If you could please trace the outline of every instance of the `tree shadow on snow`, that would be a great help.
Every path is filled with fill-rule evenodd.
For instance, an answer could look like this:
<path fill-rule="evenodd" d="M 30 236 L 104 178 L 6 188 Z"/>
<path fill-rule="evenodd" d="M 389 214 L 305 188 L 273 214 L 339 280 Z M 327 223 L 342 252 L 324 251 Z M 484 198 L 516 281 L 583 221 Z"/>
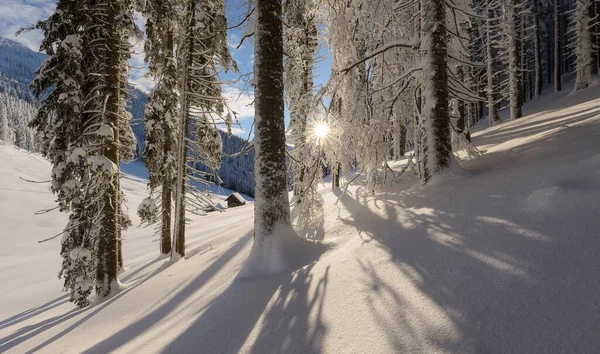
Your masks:
<path fill-rule="evenodd" d="M 313 282 L 310 271 L 314 265 L 310 264 L 294 271 L 274 276 L 255 279 L 239 279 L 232 282 L 227 289 L 198 311 L 198 317 L 194 319 L 196 314 L 190 312 L 188 317 L 191 324 L 161 351 L 169 353 L 194 352 L 200 351 L 208 353 L 219 352 L 237 352 L 242 348 L 262 315 L 268 326 L 263 327 L 265 332 L 256 333 L 256 342 L 252 350 L 256 352 L 263 352 L 262 347 L 283 349 L 289 347 L 303 348 L 303 352 L 317 352 L 323 328 L 317 319 L 314 326 L 309 321 L 308 314 L 311 308 L 320 306 L 324 297 L 327 278 L 320 279 L 316 287 L 309 296 L 309 288 Z M 90 353 L 113 351 L 144 333 L 157 323 L 171 315 L 180 305 L 204 286 L 216 275 L 218 271 L 243 249 L 252 238 L 252 231 L 238 241 L 182 289 L 165 303 L 127 327 L 98 343 L 86 351 Z M 284 256 L 292 260 L 291 267 L 299 267 L 300 257 L 297 250 L 291 250 Z M 266 309 L 271 300 L 273 305 Z M 295 246 L 303 247 L 302 243 Z"/>
<path fill-rule="evenodd" d="M 600 344 L 600 281 L 598 277 L 600 240 L 592 230 L 600 230 L 600 220 L 592 215 L 599 209 L 594 199 L 600 187 L 578 181 L 595 170 L 574 170 L 567 176 L 554 166 L 569 164 L 575 153 L 581 159 L 600 155 L 600 145 L 593 151 L 568 150 L 571 140 L 562 131 L 519 147 L 516 152 L 533 154 L 531 158 L 506 170 L 502 167 L 488 168 L 483 179 L 477 159 L 471 166 L 475 172 L 461 180 L 449 180 L 435 186 L 417 187 L 400 193 L 383 191 L 368 200 L 369 208 L 356 196 L 346 195 L 339 200 L 351 214 L 343 222 L 355 225 L 366 245 L 382 248 L 389 260 L 359 258 L 367 305 L 388 342 L 398 351 L 424 351 L 434 346 L 443 351 L 466 353 L 524 352 L 595 352 Z M 529 203 L 538 190 L 547 189 L 564 193 L 564 197 L 533 208 Z M 494 162 L 501 166 L 511 159 L 500 153 L 488 155 L 488 163 Z M 381 263 L 395 265 L 397 279 L 390 278 L 389 270 L 381 277 Z M 598 134 L 588 134 L 587 143 L 591 147 Z M 572 127 L 584 132 L 588 127 Z M 541 194 L 546 199 L 554 194 Z"/>
<path fill-rule="evenodd" d="M 314 263 L 290 273 L 265 278 L 237 280 L 227 289 L 210 303 L 209 307 L 193 323 L 189 328 L 170 343 L 163 351 L 167 353 L 176 353 L 189 352 L 199 348 L 208 353 L 237 353 L 244 347 L 252 353 L 320 353 L 321 340 L 325 332 L 325 327 L 320 320 L 321 309 L 325 297 L 328 275 L 328 271 L 323 278 L 315 280 L 311 274 Z M 309 317 L 314 308 L 318 312 L 315 318 Z"/>
<path fill-rule="evenodd" d="M 83 309 L 73 308 L 63 314 L 41 320 L 33 324 L 26 325 L 14 330 L 11 334 L 0 339 L 0 352 L 4 352 L 12 348 L 33 338 L 38 335 L 59 325 L 70 319 L 83 314 L 87 314 L 63 331 L 60 332 L 36 347 L 28 351 L 32 353 L 42 349 L 49 344 L 61 338 L 81 324 L 122 296 L 153 277 L 167 267 L 163 265 L 152 273 L 141 280 L 134 278 L 135 276 L 155 263 L 163 259 L 159 257 L 139 267 L 134 271 L 126 273 L 122 278 L 122 282 L 133 281 L 137 281 L 132 285 L 127 287 L 112 297 L 95 306 L 91 306 Z M 43 318 L 45 312 L 68 302 L 68 295 L 63 295 L 41 306 L 21 313 L 1 322 L 0 329 L 9 328 L 27 320 L 38 317 Z"/>

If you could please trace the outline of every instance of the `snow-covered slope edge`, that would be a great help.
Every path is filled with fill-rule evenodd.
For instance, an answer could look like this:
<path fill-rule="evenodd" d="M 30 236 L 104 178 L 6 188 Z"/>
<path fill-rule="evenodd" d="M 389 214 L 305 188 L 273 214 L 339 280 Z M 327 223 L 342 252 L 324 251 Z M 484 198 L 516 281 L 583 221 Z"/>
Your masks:
<path fill-rule="evenodd" d="M 126 234 L 125 253 L 127 270 L 121 279 L 128 285 L 118 296 L 93 308 L 77 311 L 45 283 L 60 288 L 58 281 L 39 283 L 26 279 L 42 269 L 58 267 L 57 244 L 35 244 L 53 226 L 35 225 L 27 215 L 26 228 L 0 239 L 4 245 L 19 245 L 13 238 L 23 238 L 22 255 L 32 255 L 47 246 L 48 257 L 22 263 L 23 271 L 5 267 L 17 261 L 10 251 L 3 251 L 0 280 L 13 284 L 15 295 L 2 300 L 0 311 L 0 352 L 134 352 L 273 353 L 345 352 L 356 353 L 417 352 L 595 352 L 600 342 L 600 257 L 600 217 L 600 89 L 596 88 L 538 105 L 539 110 L 519 120 L 473 134 L 474 143 L 488 153 L 463 165 L 467 173 L 424 188 L 410 188 L 410 180 L 385 189 L 374 197 L 363 197 L 355 186 L 334 205 L 340 192 L 326 194 L 326 219 L 316 234 L 335 246 L 318 261 L 292 273 L 258 280 L 233 281 L 251 246 L 252 206 L 194 220 L 190 234 L 190 257 L 167 268 L 156 257 L 156 244 L 148 242 L 149 229 L 133 229 Z M 41 205 L 41 195 L 36 200 L 2 194 L 1 226 L 7 225 L 11 207 L 32 210 L 53 205 Z M 142 183 L 131 181 L 126 186 L 131 209 L 146 192 Z M 24 173 L 25 162 L 0 167 L 3 179 Z M 32 167 L 26 178 L 43 179 L 48 167 Z M 17 281 L 25 281 L 29 289 L 23 290 Z M 30 300 L 17 302 L 30 293 Z"/>

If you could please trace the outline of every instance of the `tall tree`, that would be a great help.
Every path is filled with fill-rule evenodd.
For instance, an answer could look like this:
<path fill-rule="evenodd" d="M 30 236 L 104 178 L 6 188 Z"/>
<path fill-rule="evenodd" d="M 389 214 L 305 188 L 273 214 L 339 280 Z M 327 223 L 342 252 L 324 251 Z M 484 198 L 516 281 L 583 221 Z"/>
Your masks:
<path fill-rule="evenodd" d="M 296 198 L 296 203 L 301 203 L 304 192 L 302 188 L 307 172 L 306 163 L 310 163 L 306 155 L 308 130 L 307 129 L 309 115 L 312 105 L 313 73 L 313 65 L 318 43 L 316 17 L 313 7 L 312 1 L 298 0 L 287 0 L 284 5 L 286 23 L 288 24 L 284 31 L 286 59 L 284 63 L 285 75 L 285 90 L 287 95 L 290 112 L 290 139 L 295 148 L 292 153 L 297 163 L 293 163 L 294 171 L 294 194 Z"/>
<path fill-rule="evenodd" d="M 135 29 L 133 18 L 133 4 L 127 0 L 105 0 L 99 3 L 94 3 L 90 11 L 90 21 L 83 34 L 83 46 L 85 50 L 83 61 L 88 71 L 83 83 L 85 102 L 83 112 L 83 135 L 90 137 L 85 146 L 93 178 L 88 181 L 90 189 L 98 191 L 99 198 L 91 199 L 92 209 L 97 210 L 98 228 L 94 227 L 93 238 L 97 240 L 96 251 L 95 285 L 97 295 L 106 296 L 119 289 L 117 277 L 120 266 L 121 231 L 130 221 L 123 215 L 121 205 L 123 201 L 119 178 L 120 174 L 119 167 L 121 161 L 133 157 L 133 134 L 129 125 L 130 115 L 125 108 L 129 67 L 128 60 L 130 55 L 128 39 Z"/>
<path fill-rule="evenodd" d="M 217 129 L 217 124 L 225 124 L 230 134 L 231 118 L 229 113 L 225 114 L 225 104 L 218 75 L 220 70 L 237 69 L 227 47 L 227 23 L 224 0 L 186 0 L 178 27 L 178 44 L 177 51 L 178 69 L 179 107 L 180 111 L 177 144 L 177 165 L 175 195 L 175 210 L 172 258 L 185 257 L 185 241 L 186 205 L 201 212 L 213 206 L 209 196 L 197 189 L 196 185 L 207 185 L 207 181 L 198 177 L 204 174 L 194 168 L 196 163 L 202 163 L 214 170 L 220 166 L 221 162 L 222 141 Z"/>
<path fill-rule="evenodd" d="M 539 0 L 532 0 L 533 29 L 534 31 L 533 35 L 534 43 L 534 60 L 535 82 L 534 89 L 535 97 L 537 98 L 541 96 L 542 89 L 543 83 L 542 68 L 541 57 L 541 24 L 539 19 L 541 10 L 541 6 L 539 6 Z"/>
<path fill-rule="evenodd" d="M 313 67 L 318 48 L 318 35 L 316 9 L 314 1 L 298 0 L 289 0 L 284 3 L 284 14 L 287 25 L 284 29 L 284 45 L 286 56 L 284 63 L 285 79 L 284 84 L 290 112 L 289 139 L 294 147 L 291 152 L 294 177 L 293 183 L 296 224 L 299 228 L 307 229 L 322 220 L 322 198 L 318 191 L 318 185 L 321 180 L 322 148 L 325 136 L 316 137 L 317 134 L 327 134 L 327 122 L 319 121 L 313 101 Z M 315 127 L 322 130 L 315 132 Z"/>
<path fill-rule="evenodd" d="M 519 52 L 521 37 L 519 27 L 520 22 L 519 19 L 517 0 L 507 0 L 506 9 L 506 21 L 505 25 L 506 37 L 506 47 L 508 54 L 508 81 L 509 89 L 510 111 L 510 119 L 513 120 L 522 117 L 522 83 L 521 67 L 519 64 Z"/>
<path fill-rule="evenodd" d="M 254 65 L 255 87 L 255 136 L 254 140 L 255 154 L 255 204 L 254 243 L 249 260 L 248 271 L 255 274 L 262 274 L 282 271 L 283 264 L 277 261 L 278 249 L 287 230 L 291 229 L 285 161 L 286 150 L 284 114 L 283 47 L 282 8 L 280 0 L 256 0 L 255 10 L 256 16 L 255 31 L 255 61 Z"/>
<path fill-rule="evenodd" d="M 494 8 L 494 0 L 486 0 L 486 39 L 485 43 L 486 49 L 486 66 L 487 70 L 486 74 L 487 80 L 487 86 L 486 91 L 488 104 L 488 115 L 489 125 L 492 126 L 499 120 L 497 109 L 497 99 L 496 70 L 497 66 L 496 61 L 496 51 L 494 47 L 493 34 L 494 28 L 497 27 L 496 22 L 496 18 Z"/>
<path fill-rule="evenodd" d="M 451 163 L 450 121 L 448 106 L 448 74 L 446 36 L 446 10 L 444 2 L 433 0 L 421 0 L 421 51 L 423 66 L 422 100 L 421 105 L 421 124 L 424 131 L 423 135 L 424 141 L 421 145 L 418 158 L 423 182 L 427 181 L 435 174 L 449 167 Z"/>
<path fill-rule="evenodd" d="M 575 67 L 576 75 L 574 90 L 579 90 L 587 88 L 594 82 L 594 71 L 595 67 L 594 58 L 594 47 L 593 32 L 595 28 L 595 22 L 598 18 L 592 18 L 590 10 L 593 4 L 591 0 L 576 0 L 575 10 L 572 21 L 572 39 L 576 61 Z"/>
<path fill-rule="evenodd" d="M 46 90 L 51 92 L 43 100 L 37 116 L 32 123 L 43 135 L 43 152 L 53 162 L 52 189 L 55 194 L 61 211 L 70 212 L 61 245 L 63 265 L 59 275 L 64 278 L 65 289 L 71 292 L 70 300 L 81 306 L 89 305 L 89 297 L 94 287 L 98 296 L 106 296 L 118 289 L 117 274 L 122 263 L 121 246 L 121 231 L 131 223 L 121 210 L 122 194 L 119 182 L 119 165 L 122 160 L 133 156 L 133 135 L 128 124 L 130 116 L 125 110 L 125 99 L 127 82 L 129 50 L 128 37 L 134 30 L 131 3 L 126 0 L 107 0 L 96 2 L 81 0 L 63 0 L 58 3 L 56 12 L 48 19 L 35 25 L 45 33 L 41 48 L 49 57 L 38 70 L 32 85 L 39 98 Z M 82 13 L 81 7 L 89 10 Z"/>
<path fill-rule="evenodd" d="M 561 0 L 554 0 L 554 83 L 555 93 L 562 90 L 562 41 L 563 30 L 561 24 Z"/>
<path fill-rule="evenodd" d="M 169 0 L 153 0 L 147 2 L 144 12 L 147 17 L 146 31 L 148 37 L 145 43 L 146 60 L 149 64 L 149 71 L 159 82 L 150 94 L 145 114 L 146 146 L 143 157 L 149 172 L 149 185 L 151 192 L 150 198 L 145 199 L 138 210 L 142 220 L 150 222 L 159 221 L 158 232 L 160 236 L 160 253 L 165 254 L 171 254 L 171 232 L 172 192 L 176 168 L 175 158 L 177 135 L 178 102 L 177 91 L 177 65 L 175 57 L 175 30 L 178 18 L 174 1 Z"/>

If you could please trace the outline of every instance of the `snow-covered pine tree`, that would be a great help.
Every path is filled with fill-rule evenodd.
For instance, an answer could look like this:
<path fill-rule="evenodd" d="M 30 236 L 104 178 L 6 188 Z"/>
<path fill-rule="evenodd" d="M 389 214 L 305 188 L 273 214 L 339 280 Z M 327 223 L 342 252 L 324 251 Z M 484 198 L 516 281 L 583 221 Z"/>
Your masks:
<path fill-rule="evenodd" d="M 3 144 L 10 144 L 10 130 L 8 122 L 8 113 L 5 105 L 4 102 L 0 102 L 0 141 L 1 139 Z"/>
<path fill-rule="evenodd" d="M 70 300 L 81 307 L 88 305 L 95 278 L 95 268 L 92 252 L 94 247 L 91 235 L 94 209 L 86 208 L 85 202 L 90 191 L 85 191 L 82 187 L 82 182 L 88 179 L 89 172 L 85 162 L 85 153 L 82 132 L 82 103 L 84 94 L 81 84 L 85 78 L 82 67 L 83 55 L 81 28 L 85 25 L 85 17 L 75 15 L 82 1 L 76 0 L 62 0 L 57 3 L 57 11 L 46 20 L 38 22 L 35 27 L 43 31 L 44 37 L 40 49 L 49 55 L 48 59 L 41 65 L 32 84 L 35 93 L 39 98 L 47 89 L 52 91 L 43 99 L 37 115 L 32 124 L 42 135 L 42 153 L 49 158 L 53 166 L 51 190 L 55 193 L 61 211 L 70 212 L 69 219 L 61 241 L 62 268 L 59 274 L 64 280 L 64 289 L 70 292 Z"/>
<path fill-rule="evenodd" d="M 122 265 L 121 242 L 121 231 L 130 224 L 129 218 L 122 211 L 123 193 L 120 187 L 120 162 L 132 158 L 135 144 L 129 122 L 131 115 L 125 110 L 128 83 L 130 50 L 129 37 L 135 34 L 136 28 L 133 19 L 133 3 L 129 0 L 104 0 L 87 4 L 90 8 L 87 14 L 87 23 L 83 30 L 83 66 L 85 70 L 83 89 L 82 132 L 86 162 L 89 168 L 89 177 L 82 186 L 89 196 L 83 202 L 86 208 L 96 212 L 92 217 L 93 222 L 90 234 L 94 247 L 91 254 L 95 261 L 95 287 L 97 296 L 108 296 L 119 288 L 117 276 Z"/>
<path fill-rule="evenodd" d="M 146 28 L 147 38 L 145 42 L 145 52 L 150 74 L 157 80 L 157 84 L 149 96 L 145 114 L 146 148 L 143 155 L 145 164 L 149 172 L 149 178 L 150 196 L 144 200 L 138 209 L 142 221 L 152 222 L 159 221 L 157 232 L 160 236 L 160 253 L 165 254 L 171 254 L 171 228 L 172 196 L 176 167 L 175 157 L 177 136 L 178 112 L 177 71 L 175 55 L 175 30 L 177 23 L 176 3 L 171 0 L 151 0 L 146 3 L 144 10 L 147 20 Z"/>
<path fill-rule="evenodd" d="M 134 28 L 131 5 L 127 0 L 108 0 L 97 2 L 82 0 L 60 0 L 54 14 L 35 25 L 45 34 L 40 48 L 50 56 L 38 70 L 32 86 L 38 97 L 47 90 L 51 93 L 43 99 L 37 116 L 31 124 L 43 134 L 42 151 L 53 162 L 52 187 L 61 211 L 70 212 L 69 219 L 61 242 L 62 268 L 59 274 L 64 280 L 65 289 L 71 292 L 70 300 L 82 307 L 88 305 L 94 284 L 97 296 L 106 296 L 118 287 L 117 275 L 122 259 L 120 248 L 121 230 L 131 222 L 121 211 L 122 195 L 119 184 L 119 164 L 121 160 L 132 156 L 134 138 L 128 123 L 130 116 L 125 110 L 125 100 L 128 69 L 129 46 L 127 38 Z M 81 8 L 89 9 L 82 13 Z"/>
<path fill-rule="evenodd" d="M 207 194 L 195 188 L 197 184 L 206 185 L 207 181 L 198 177 L 205 174 L 193 168 L 198 161 L 215 170 L 221 165 L 222 141 L 217 129 L 217 124 L 225 124 L 230 133 L 231 116 L 226 109 L 218 74 L 220 70 L 238 69 L 231 56 L 227 44 L 227 23 L 224 0 L 201 1 L 197 0 L 186 0 L 180 8 L 182 12 L 177 27 L 177 46 L 179 102 L 180 111 L 177 143 L 174 232 L 172 258 L 185 257 L 185 224 L 186 204 L 193 211 L 203 212 L 213 206 Z M 196 135 L 194 140 L 191 135 Z"/>
<path fill-rule="evenodd" d="M 575 10 L 572 16 L 572 23 L 571 28 L 568 32 L 570 36 L 573 49 L 576 57 L 575 70 L 576 77 L 574 91 L 587 88 L 594 84 L 595 80 L 594 69 L 595 69 L 594 56 L 594 30 L 598 19 L 591 16 L 590 9 L 594 4 L 591 0 L 575 0 Z"/>

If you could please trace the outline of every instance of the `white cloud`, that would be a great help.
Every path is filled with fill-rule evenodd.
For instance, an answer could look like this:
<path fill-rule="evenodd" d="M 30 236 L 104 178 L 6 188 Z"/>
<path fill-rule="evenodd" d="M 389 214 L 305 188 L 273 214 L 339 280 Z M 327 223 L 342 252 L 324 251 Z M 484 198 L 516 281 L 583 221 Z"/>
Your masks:
<path fill-rule="evenodd" d="M 56 5 L 54 0 L 31 0 L 27 1 L 9 0 L 2 0 L 0 3 L 0 29 L 0 36 L 17 41 L 35 51 L 39 51 L 39 44 L 42 38 L 41 31 L 32 31 L 20 34 L 17 38 L 15 34 L 19 29 L 29 27 L 38 21 L 48 18 L 53 12 Z"/>
<path fill-rule="evenodd" d="M 234 87 L 228 87 L 223 91 L 223 95 L 226 100 L 228 107 L 235 112 L 238 120 L 242 120 L 249 119 L 254 117 L 254 108 L 253 104 L 254 98 L 253 92 L 249 92 L 243 91 L 238 88 Z"/>
<path fill-rule="evenodd" d="M 129 80 L 130 84 L 134 85 L 135 87 L 144 92 L 147 93 L 152 90 L 156 83 L 152 80 L 146 76 L 142 75 L 133 75 L 133 73 Z"/>
<path fill-rule="evenodd" d="M 249 132 L 244 131 L 242 128 L 238 127 L 233 127 L 231 128 L 232 134 L 242 137 L 247 137 L 248 133 Z"/>
<path fill-rule="evenodd" d="M 246 45 L 242 44 L 238 49 L 237 46 L 241 44 L 240 43 L 241 39 L 237 34 L 233 33 L 230 32 L 228 36 L 228 46 L 233 50 L 237 50 L 244 49 Z"/>

